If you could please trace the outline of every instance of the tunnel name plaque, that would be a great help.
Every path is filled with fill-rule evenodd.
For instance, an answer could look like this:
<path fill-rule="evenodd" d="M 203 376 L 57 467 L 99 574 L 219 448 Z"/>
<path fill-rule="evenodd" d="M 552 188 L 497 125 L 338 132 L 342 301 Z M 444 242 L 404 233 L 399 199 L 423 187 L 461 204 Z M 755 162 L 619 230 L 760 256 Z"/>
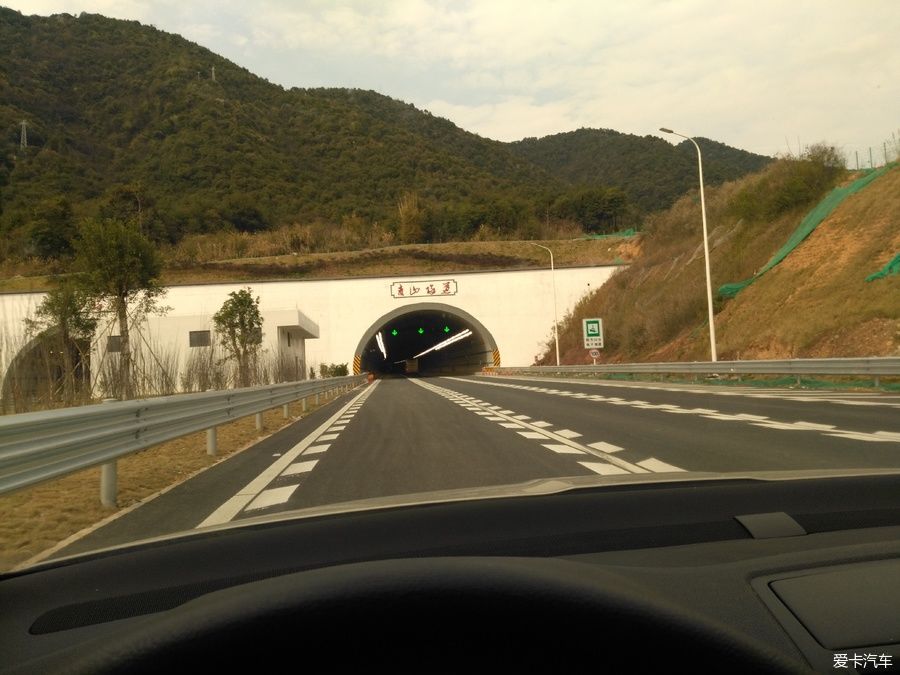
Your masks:
<path fill-rule="evenodd" d="M 412 282 L 393 282 L 391 285 L 391 294 L 393 298 L 402 299 L 413 297 L 435 297 L 457 295 L 457 283 L 455 279 L 441 279 L 439 280 L 431 280 Z"/>

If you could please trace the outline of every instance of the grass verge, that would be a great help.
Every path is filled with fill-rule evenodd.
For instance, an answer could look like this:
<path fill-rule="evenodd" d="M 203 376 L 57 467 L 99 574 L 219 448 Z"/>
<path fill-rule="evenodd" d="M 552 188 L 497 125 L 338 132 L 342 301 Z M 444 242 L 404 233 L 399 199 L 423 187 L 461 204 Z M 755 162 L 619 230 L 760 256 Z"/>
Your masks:
<path fill-rule="evenodd" d="M 206 454 L 206 433 L 199 432 L 170 441 L 127 456 L 118 461 L 118 508 L 104 508 L 99 502 L 100 468 L 95 467 L 19 491 L 0 496 L 0 571 L 8 570 L 36 556 L 69 537 L 98 523 L 121 510 L 132 506 L 253 445 L 264 437 L 308 414 L 317 407 L 308 399 L 308 413 L 303 413 L 300 400 L 289 406 L 290 419 L 283 419 L 282 408 L 266 411 L 263 416 L 263 431 L 256 431 L 254 415 L 217 427 L 218 455 L 212 458 Z M 208 514 L 198 514 L 198 523 Z"/>

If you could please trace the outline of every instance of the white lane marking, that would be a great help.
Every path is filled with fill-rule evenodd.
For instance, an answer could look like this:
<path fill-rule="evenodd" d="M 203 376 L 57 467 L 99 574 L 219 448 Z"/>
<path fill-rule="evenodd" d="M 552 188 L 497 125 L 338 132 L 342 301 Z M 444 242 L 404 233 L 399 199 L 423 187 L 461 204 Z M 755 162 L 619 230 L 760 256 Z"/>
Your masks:
<path fill-rule="evenodd" d="M 661 461 L 655 458 L 651 457 L 645 460 L 636 463 L 652 472 L 658 473 L 671 472 L 681 472 L 686 471 L 681 468 Z"/>
<path fill-rule="evenodd" d="M 579 464 L 590 470 L 602 475 L 614 475 L 629 473 L 620 467 L 609 464 L 597 462 L 588 462 L 580 461 Z"/>
<path fill-rule="evenodd" d="M 327 451 L 330 447 L 330 444 L 324 444 L 312 446 L 306 449 L 302 454 L 304 455 L 320 453 Z"/>
<path fill-rule="evenodd" d="M 556 441 L 559 445 L 565 445 L 584 453 L 590 454 L 633 473 L 649 473 L 644 468 L 632 463 L 581 444 L 571 438 L 567 438 L 549 430 L 542 431 L 548 439 Z M 417 380 L 410 380 L 416 385 L 438 394 L 459 394 L 443 387 Z M 520 421 L 521 428 L 527 429 L 538 432 L 542 429 L 535 423 Z M 510 423 L 515 423 L 514 418 L 509 416 Z M 548 423 L 543 423 L 547 426 L 552 426 Z"/>
<path fill-rule="evenodd" d="M 517 432 L 524 437 L 529 439 L 540 440 L 546 440 L 548 437 L 544 434 L 539 432 L 527 431 L 521 431 Z"/>
<path fill-rule="evenodd" d="M 331 433 L 329 434 L 327 433 L 322 435 L 317 438 L 318 441 L 325 441 L 337 439 L 339 435 L 338 433 Z"/>
<path fill-rule="evenodd" d="M 546 448 L 560 454 L 584 454 L 582 451 L 569 445 L 559 444 L 542 444 L 544 448 Z"/>
<path fill-rule="evenodd" d="M 486 416 L 485 419 L 489 421 L 493 421 L 497 422 L 502 421 L 506 421 L 506 417 L 490 416 Z"/>
<path fill-rule="evenodd" d="M 484 416 L 488 416 L 491 415 L 491 412 L 480 410 L 475 410 L 474 413 L 478 415 Z"/>
<path fill-rule="evenodd" d="M 544 428 L 548 427 L 553 426 L 552 424 L 545 421 L 537 421 L 529 423 L 533 426 L 541 428 Z"/>
<path fill-rule="evenodd" d="M 575 438 L 582 436 L 583 435 L 579 433 L 568 429 L 563 429 L 555 431 L 555 433 L 562 437 L 570 439 Z"/>
<path fill-rule="evenodd" d="M 842 431 L 835 433 L 827 433 L 826 435 L 864 441 L 883 442 L 900 442 L 900 433 L 893 432 L 879 431 L 870 434 L 862 432 Z"/>
<path fill-rule="evenodd" d="M 706 389 L 672 386 L 635 382 L 630 383 L 614 382 L 607 380 L 590 380 L 578 379 L 576 384 L 607 388 L 640 389 L 678 393 L 707 394 L 719 396 L 732 396 L 767 399 L 779 399 L 806 402 L 828 402 L 842 405 L 900 407 L 900 396 L 887 394 L 857 392 L 834 392 L 795 391 L 773 388 L 737 387 L 722 388 L 712 384 Z M 573 384 L 573 379 L 539 378 L 520 376 L 502 376 L 507 380 L 523 382 L 537 382 L 563 384 Z M 470 379 L 449 377 L 447 378 L 473 383 L 491 384 L 504 387 L 504 383 L 484 381 L 480 378 Z M 522 384 L 517 388 L 554 393 L 559 391 Z"/>
<path fill-rule="evenodd" d="M 302 440 L 285 453 L 231 498 L 219 507 L 196 527 L 205 527 L 229 522 L 234 519 L 247 504 L 261 493 L 274 479 L 302 453 L 313 444 L 316 439 L 338 419 L 351 405 L 359 400 L 364 400 L 378 385 L 381 380 L 376 380 L 353 398 L 349 403 Z"/>
<path fill-rule="evenodd" d="M 623 450 L 623 448 L 606 442 L 597 442 L 588 444 L 589 446 L 607 453 L 614 453 Z"/>
<path fill-rule="evenodd" d="M 506 414 L 509 415 L 514 414 L 514 411 L 505 409 L 498 411 L 502 414 Z"/>
<path fill-rule="evenodd" d="M 500 425 L 501 426 L 508 429 L 520 429 L 524 428 L 523 425 L 517 422 L 501 422 Z"/>
<path fill-rule="evenodd" d="M 293 485 L 282 487 L 264 490 L 246 507 L 246 510 L 255 510 L 282 504 L 288 501 L 292 494 L 297 489 L 298 485 Z"/>
<path fill-rule="evenodd" d="M 526 421 L 531 419 L 531 417 L 527 415 L 516 415 L 515 414 L 514 419 L 522 421 Z"/>
<path fill-rule="evenodd" d="M 730 414 L 706 408 L 684 408 L 671 404 L 652 404 L 637 400 L 627 400 L 617 397 L 587 396 L 589 400 L 609 403 L 615 405 L 625 405 L 641 409 L 652 409 L 674 414 L 693 415 L 715 420 L 748 422 L 753 425 L 772 429 L 798 431 L 811 431 L 838 438 L 878 442 L 900 442 L 900 433 L 883 431 L 869 432 L 839 429 L 832 425 L 804 422 L 786 422 L 771 420 L 765 416 L 746 414 Z M 448 379 L 471 383 L 556 394 L 565 394 L 558 390 L 505 383 L 450 377 Z M 733 391 L 719 392 L 710 392 L 699 390 L 668 388 L 655 388 L 668 391 L 704 394 L 711 393 L 722 395 L 744 395 Z M 766 394 L 753 393 L 746 396 L 761 398 L 780 398 L 786 400 L 801 400 L 800 398 L 784 396 L 770 396 Z M 830 399 L 822 398 L 817 400 L 845 403 L 851 405 L 859 403 L 855 401 L 834 401 Z M 582 382 L 580 384 L 599 384 L 595 382 Z M 511 377 L 512 380 L 522 379 Z"/>
<path fill-rule="evenodd" d="M 346 429 L 346 425 L 338 425 L 332 427 L 327 430 L 327 432 L 331 433 L 332 432 L 338 432 L 342 431 Z"/>
<path fill-rule="evenodd" d="M 789 422 L 768 421 L 763 422 L 752 422 L 751 424 L 755 426 L 784 430 L 817 431 L 830 431 L 834 430 L 839 431 L 832 425 L 825 425 L 805 422 L 801 421 L 788 423 Z"/>
<path fill-rule="evenodd" d="M 309 461 L 297 462 L 290 465 L 281 475 L 284 476 L 289 476 L 312 471 L 318 462 L 318 460 L 311 460 Z"/>

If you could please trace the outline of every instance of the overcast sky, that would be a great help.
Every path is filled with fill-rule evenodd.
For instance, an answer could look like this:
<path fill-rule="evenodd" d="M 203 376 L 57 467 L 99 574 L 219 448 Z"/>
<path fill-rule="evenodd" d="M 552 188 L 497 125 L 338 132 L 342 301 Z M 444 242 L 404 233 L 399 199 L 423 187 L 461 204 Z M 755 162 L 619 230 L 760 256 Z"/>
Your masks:
<path fill-rule="evenodd" d="M 900 0 L 475 0 L 454 2 L 449 0 L 253 0 L 0 0 L 0 4 L 31 14 L 88 12 L 137 21 L 185 36 L 282 87 L 346 87 L 370 89 L 415 104 L 482 136 L 507 141 L 589 127 L 658 135 L 660 125 L 764 154 L 797 152 L 797 146 L 825 140 L 842 148 L 853 166 L 856 149 L 867 165 L 870 145 L 878 166 L 883 160 L 882 143 L 900 135 Z"/>

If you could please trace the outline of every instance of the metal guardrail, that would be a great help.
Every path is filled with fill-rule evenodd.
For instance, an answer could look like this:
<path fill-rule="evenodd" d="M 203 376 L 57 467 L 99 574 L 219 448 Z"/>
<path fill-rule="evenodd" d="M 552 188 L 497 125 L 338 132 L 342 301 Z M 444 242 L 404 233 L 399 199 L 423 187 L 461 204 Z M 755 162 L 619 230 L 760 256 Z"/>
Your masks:
<path fill-rule="evenodd" d="M 321 394 L 353 387 L 366 381 L 366 375 L 360 375 L 262 386 L 240 389 L 176 395 L 149 399 L 111 402 L 104 404 L 0 416 L 0 494 L 18 489 L 100 464 L 104 466 L 101 502 L 115 504 L 115 472 L 110 463 L 123 456 L 184 435 L 207 430 L 207 453 L 216 454 L 215 426 L 303 399 Z M 257 416 L 257 427 L 261 429 L 261 417 Z"/>
<path fill-rule="evenodd" d="M 841 358 L 727 361 L 707 362 L 681 362 L 546 366 L 484 368 L 485 374 L 567 374 L 576 373 L 591 374 L 638 373 L 651 374 L 749 374 L 822 375 L 864 375 L 875 376 L 900 375 L 900 357 L 869 357 L 865 358 Z"/>

